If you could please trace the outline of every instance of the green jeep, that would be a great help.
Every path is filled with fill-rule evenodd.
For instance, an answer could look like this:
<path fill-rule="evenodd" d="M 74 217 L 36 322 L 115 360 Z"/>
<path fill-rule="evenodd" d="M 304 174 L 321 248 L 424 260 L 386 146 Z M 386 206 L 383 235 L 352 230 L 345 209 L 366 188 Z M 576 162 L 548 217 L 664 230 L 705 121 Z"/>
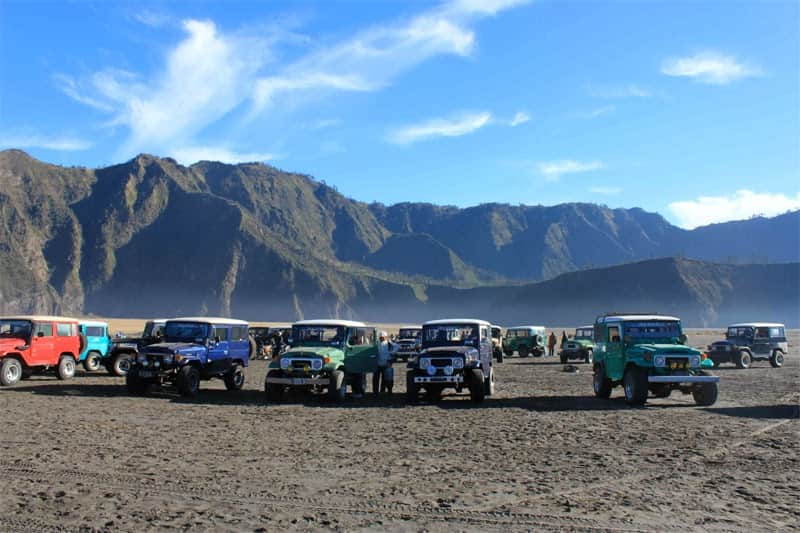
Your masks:
<path fill-rule="evenodd" d="M 543 326 L 520 326 L 512 328 L 508 328 L 502 342 L 503 346 L 503 351 L 506 356 L 511 356 L 515 351 L 518 352 L 520 357 L 527 357 L 531 355 L 538 357 L 544 355 L 545 351 L 545 341 L 546 331 Z"/>
<path fill-rule="evenodd" d="M 595 347 L 593 336 L 594 330 L 592 325 L 577 328 L 575 336 L 567 341 L 559 352 L 561 363 L 565 364 L 571 359 L 580 359 L 588 364 L 592 364 Z"/>
<path fill-rule="evenodd" d="M 264 387 L 267 402 L 280 402 L 290 388 L 318 394 L 325 393 L 332 401 L 344 401 L 348 384 L 354 394 L 363 394 L 366 387 L 366 373 L 376 371 L 378 348 L 376 330 L 360 322 L 337 320 L 307 320 L 294 323 L 289 341 L 290 348 L 269 364 Z"/>
<path fill-rule="evenodd" d="M 666 398 L 675 388 L 685 394 L 692 393 L 697 405 L 708 406 L 717 401 L 719 379 L 703 369 L 714 366 L 701 352 L 685 345 L 686 337 L 683 333 L 680 318 L 666 316 L 638 314 L 607 314 L 597 317 L 594 328 L 594 338 L 597 344 L 594 353 L 594 372 L 593 385 L 595 396 L 608 399 L 614 386 L 623 385 L 626 401 L 632 405 L 642 405 L 646 402 L 649 390 L 656 398 Z"/>

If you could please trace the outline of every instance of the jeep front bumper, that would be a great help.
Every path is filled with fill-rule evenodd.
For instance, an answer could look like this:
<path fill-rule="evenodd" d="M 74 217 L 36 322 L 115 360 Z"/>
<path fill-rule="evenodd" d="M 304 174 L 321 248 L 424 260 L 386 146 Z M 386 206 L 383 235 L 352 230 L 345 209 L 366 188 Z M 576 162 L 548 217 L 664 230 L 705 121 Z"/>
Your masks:
<path fill-rule="evenodd" d="M 462 375 L 453 375 L 449 376 L 414 376 L 414 383 L 463 383 L 464 379 Z"/>
<path fill-rule="evenodd" d="M 666 375 L 662 376 L 648 376 L 648 383 L 714 383 L 719 382 L 719 376 L 705 376 L 683 375 Z"/>
<path fill-rule="evenodd" d="M 312 376 L 310 377 L 267 377 L 265 382 L 269 384 L 279 384 L 291 386 L 313 386 L 317 385 L 322 386 L 326 386 L 330 384 L 330 378 L 323 376 Z"/>

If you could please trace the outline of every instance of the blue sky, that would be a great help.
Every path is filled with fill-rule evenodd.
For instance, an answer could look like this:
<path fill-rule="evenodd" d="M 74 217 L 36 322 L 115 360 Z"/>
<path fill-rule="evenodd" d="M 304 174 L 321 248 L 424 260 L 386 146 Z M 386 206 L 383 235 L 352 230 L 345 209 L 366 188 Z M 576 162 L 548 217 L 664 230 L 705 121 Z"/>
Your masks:
<path fill-rule="evenodd" d="M 122 162 L 142 152 L 174 157 L 187 165 L 204 158 L 229 162 L 261 160 L 287 170 L 313 175 L 357 200 L 382 202 L 419 201 L 466 206 L 489 202 L 543 204 L 579 201 L 652 210 L 685 227 L 800 208 L 800 14 L 797 2 L 529 2 L 514 0 L 456 0 L 449 2 L 70 2 L 0 2 L 0 147 L 18 147 L 45 161 L 68 165 L 101 166 Z"/>

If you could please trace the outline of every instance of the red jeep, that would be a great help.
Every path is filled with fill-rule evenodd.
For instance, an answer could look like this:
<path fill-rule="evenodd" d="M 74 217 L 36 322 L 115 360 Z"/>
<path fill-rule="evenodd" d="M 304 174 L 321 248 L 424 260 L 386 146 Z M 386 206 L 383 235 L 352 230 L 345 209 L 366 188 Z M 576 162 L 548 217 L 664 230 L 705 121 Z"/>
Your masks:
<path fill-rule="evenodd" d="M 74 376 L 77 358 L 85 345 L 85 339 L 80 335 L 76 319 L 60 317 L 39 316 L 0 317 L 0 385 L 8 386 L 35 373 L 46 371 L 54 368 L 59 379 L 68 379 Z"/>

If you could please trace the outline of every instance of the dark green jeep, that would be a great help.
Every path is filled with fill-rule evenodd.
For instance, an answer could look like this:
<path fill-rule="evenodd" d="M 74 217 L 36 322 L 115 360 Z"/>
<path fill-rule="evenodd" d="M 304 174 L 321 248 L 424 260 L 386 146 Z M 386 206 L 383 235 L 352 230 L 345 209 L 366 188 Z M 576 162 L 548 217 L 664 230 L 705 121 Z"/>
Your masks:
<path fill-rule="evenodd" d="M 593 337 L 594 329 L 592 325 L 577 328 L 575 336 L 567 341 L 559 352 L 561 363 L 565 364 L 572 359 L 580 359 L 588 364 L 592 364 L 595 346 Z"/>
<path fill-rule="evenodd" d="M 686 337 L 683 333 L 680 318 L 666 316 L 638 314 L 609 314 L 598 316 L 594 328 L 594 338 L 597 344 L 594 354 L 594 392 L 597 397 L 608 398 L 614 386 L 623 385 L 626 401 L 633 405 L 642 405 L 647 401 L 648 391 L 658 398 L 668 397 L 672 390 L 679 390 L 685 394 L 691 393 L 697 405 L 708 406 L 717 402 L 719 377 L 712 375 L 704 369 L 714 365 L 711 361 L 704 358 L 702 352 L 685 345 Z"/>

